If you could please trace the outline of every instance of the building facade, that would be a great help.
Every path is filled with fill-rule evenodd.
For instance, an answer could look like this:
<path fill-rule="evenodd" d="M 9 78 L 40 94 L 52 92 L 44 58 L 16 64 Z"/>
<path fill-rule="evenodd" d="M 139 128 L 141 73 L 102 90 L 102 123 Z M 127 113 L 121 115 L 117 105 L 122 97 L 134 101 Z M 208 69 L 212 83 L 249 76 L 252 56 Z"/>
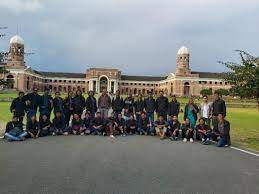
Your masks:
<path fill-rule="evenodd" d="M 176 55 L 176 72 L 168 75 L 159 77 L 155 76 L 138 76 L 124 75 L 119 69 L 101 68 L 88 68 L 85 73 L 46 72 L 33 70 L 31 67 L 27 66 L 24 60 L 24 41 L 20 36 L 16 35 L 10 39 L 9 53 L 8 56 L 7 61 L 4 65 L 9 73 L 5 74 L 0 75 L 8 80 L 8 88 L 10 89 L 22 91 L 29 91 L 36 87 L 42 92 L 45 88 L 53 89 L 51 90 L 63 92 L 74 91 L 79 89 L 85 92 L 92 90 L 99 94 L 103 89 L 107 89 L 111 94 L 118 90 L 123 94 L 127 94 L 129 93 L 136 94 L 140 93 L 146 95 L 149 90 L 156 94 L 162 89 L 167 95 L 174 94 L 180 96 L 199 95 L 202 89 L 211 89 L 214 91 L 221 88 L 224 89 L 228 89 L 231 87 L 227 82 L 223 80 L 223 73 L 201 72 L 192 71 L 190 67 L 190 54 L 188 49 L 184 46 L 179 49 Z"/>

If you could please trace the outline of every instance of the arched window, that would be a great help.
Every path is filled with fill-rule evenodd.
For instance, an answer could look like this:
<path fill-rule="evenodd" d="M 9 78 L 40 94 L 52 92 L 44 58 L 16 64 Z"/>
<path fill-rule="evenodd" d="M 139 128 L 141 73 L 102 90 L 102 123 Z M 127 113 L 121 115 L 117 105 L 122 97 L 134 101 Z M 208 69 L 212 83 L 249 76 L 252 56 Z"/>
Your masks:
<path fill-rule="evenodd" d="M 183 92 L 184 96 L 189 96 L 190 94 L 190 86 L 189 82 L 185 82 L 184 85 L 184 94 Z"/>
<path fill-rule="evenodd" d="M 7 88 L 9 89 L 13 89 L 14 87 L 14 76 L 12 75 L 8 75 L 7 78 Z"/>

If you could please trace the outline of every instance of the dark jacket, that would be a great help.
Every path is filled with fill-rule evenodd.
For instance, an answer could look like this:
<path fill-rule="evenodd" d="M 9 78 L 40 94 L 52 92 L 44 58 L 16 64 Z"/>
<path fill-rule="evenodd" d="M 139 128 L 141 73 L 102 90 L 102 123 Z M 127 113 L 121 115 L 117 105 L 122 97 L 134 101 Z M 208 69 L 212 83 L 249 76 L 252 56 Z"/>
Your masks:
<path fill-rule="evenodd" d="M 181 124 L 178 120 L 175 122 L 172 121 L 174 120 L 169 120 L 168 124 L 169 122 L 169 128 L 171 132 L 172 130 L 172 132 L 177 129 L 180 130 L 181 128 Z"/>
<path fill-rule="evenodd" d="M 10 111 L 13 112 L 16 117 L 17 116 L 23 116 L 25 115 L 25 111 L 26 105 L 23 97 L 21 100 L 18 96 L 18 98 L 15 98 L 12 102 L 11 106 L 10 107 Z M 13 111 L 15 109 L 14 113 Z"/>
<path fill-rule="evenodd" d="M 128 109 L 130 113 L 133 113 L 134 102 L 134 98 L 131 98 L 127 97 L 124 101 L 124 109 Z"/>
<path fill-rule="evenodd" d="M 144 107 L 146 112 L 149 113 L 154 113 L 154 112 L 156 109 L 156 103 L 155 99 L 151 98 L 146 98 L 144 101 Z"/>
<path fill-rule="evenodd" d="M 161 96 L 157 98 L 156 103 L 156 111 L 159 115 L 160 112 L 161 114 L 169 112 L 168 111 L 168 98 L 164 96 Z"/>
<path fill-rule="evenodd" d="M 140 101 L 139 99 L 134 102 L 135 113 L 140 112 L 140 113 L 143 112 L 144 108 L 144 100 L 141 99 Z"/>
<path fill-rule="evenodd" d="M 84 118 L 83 123 L 83 125 L 86 129 L 90 129 L 92 125 L 90 124 L 92 124 L 92 120 L 93 119 L 89 118 L 90 119 Z"/>
<path fill-rule="evenodd" d="M 40 96 L 39 111 L 44 114 L 45 113 L 50 114 L 52 110 L 53 106 L 52 108 L 53 104 L 52 105 L 53 101 L 53 98 L 49 95 L 44 95 Z"/>
<path fill-rule="evenodd" d="M 85 105 L 87 110 L 91 112 L 96 112 L 97 110 L 97 102 L 95 97 L 91 96 L 87 97 Z"/>
<path fill-rule="evenodd" d="M 31 120 L 27 123 L 26 130 L 34 135 L 38 135 L 36 134 L 38 133 L 40 129 L 39 126 L 39 122 L 37 121 L 36 120 L 33 124 Z"/>
<path fill-rule="evenodd" d="M 154 122 L 154 126 L 156 127 L 160 125 L 165 125 L 167 127 L 169 125 L 167 121 L 163 120 L 163 121 L 158 120 Z"/>
<path fill-rule="evenodd" d="M 26 110 L 31 110 L 29 109 L 37 111 L 38 105 L 39 107 L 40 100 L 40 96 L 38 94 L 32 93 L 30 93 L 24 96 L 25 103 L 26 102 L 27 102 L 26 105 Z"/>
<path fill-rule="evenodd" d="M 45 122 L 42 118 L 39 123 L 40 129 L 42 129 L 48 126 L 51 127 L 52 124 L 48 118 Z"/>
<path fill-rule="evenodd" d="M 13 122 L 11 121 L 7 123 L 5 133 L 12 133 L 12 131 L 15 132 L 13 131 L 16 127 L 15 134 L 18 135 L 22 132 L 23 132 L 23 127 L 22 123 L 18 122 Z"/>
<path fill-rule="evenodd" d="M 72 97 L 68 97 L 64 99 L 64 112 L 66 113 L 74 111 L 70 109 L 73 109 L 73 98 Z"/>
<path fill-rule="evenodd" d="M 219 116 L 217 115 L 221 113 L 222 115 L 223 113 L 224 118 L 226 115 L 226 108 L 225 101 L 221 99 L 217 99 L 219 100 L 215 100 L 212 104 L 212 112 L 213 116 Z"/>
<path fill-rule="evenodd" d="M 148 118 L 142 119 L 144 118 L 140 118 L 138 125 L 139 128 L 143 129 L 147 129 L 149 127 L 147 126 L 150 122 Z"/>
<path fill-rule="evenodd" d="M 184 133 L 189 129 L 194 129 L 192 128 L 190 122 L 187 126 L 184 122 L 183 124 L 182 122 L 181 129 Z"/>
<path fill-rule="evenodd" d="M 116 97 L 112 99 L 112 107 L 113 111 L 118 112 L 122 112 L 122 111 L 124 104 L 123 98 L 119 97 Z"/>
<path fill-rule="evenodd" d="M 54 129 L 62 130 L 61 129 L 63 130 L 65 127 L 65 122 L 63 118 L 64 117 L 59 118 L 55 117 L 52 122 L 53 124 Z"/>
<path fill-rule="evenodd" d="M 169 102 L 168 107 L 168 115 L 171 116 L 177 116 L 177 118 L 179 113 L 180 107 L 180 103 L 176 100 L 177 101 L 173 101 Z"/>
<path fill-rule="evenodd" d="M 80 113 L 80 114 L 82 113 L 85 106 L 85 98 L 81 95 L 77 95 L 77 96 L 73 98 L 73 106 L 72 106 L 75 113 Z"/>
<path fill-rule="evenodd" d="M 196 127 L 196 131 L 202 130 L 209 131 L 210 131 L 210 130 L 209 126 L 205 124 L 203 125 L 198 124 Z"/>
<path fill-rule="evenodd" d="M 197 114 L 199 111 L 199 109 L 197 105 L 195 104 L 193 104 L 194 110 L 193 108 L 192 112 L 194 116 L 195 122 L 197 119 Z M 188 103 L 185 107 L 184 114 L 184 119 L 185 121 L 188 115 L 188 108 L 189 104 Z"/>
<path fill-rule="evenodd" d="M 83 120 L 82 122 L 81 118 L 78 120 L 77 120 L 73 118 L 72 121 L 72 129 L 78 129 L 82 127 L 83 125 Z"/>
<path fill-rule="evenodd" d="M 137 128 L 138 127 L 138 123 L 137 120 L 133 119 L 134 120 L 131 120 L 130 119 L 126 121 L 126 126 L 129 127 L 133 127 Z"/>
<path fill-rule="evenodd" d="M 121 119 L 116 119 L 116 121 L 115 121 L 118 125 L 120 127 L 125 127 L 125 121 L 122 117 Z"/>
<path fill-rule="evenodd" d="M 63 113 L 64 109 L 64 102 L 62 98 L 60 97 L 55 97 L 53 101 L 54 113 L 58 112 L 58 111 Z"/>
<path fill-rule="evenodd" d="M 231 144 L 230 137 L 230 125 L 229 121 L 225 120 L 224 121 L 223 127 L 224 125 L 223 130 L 224 131 L 220 131 L 218 127 L 218 125 L 214 126 L 213 131 L 214 132 L 221 135 L 219 136 L 223 138 L 227 141 L 228 146 L 229 145 Z"/>
<path fill-rule="evenodd" d="M 101 118 L 94 118 L 92 121 L 91 125 L 94 126 L 100 126 L 104 125 L 105 121 Z"/>

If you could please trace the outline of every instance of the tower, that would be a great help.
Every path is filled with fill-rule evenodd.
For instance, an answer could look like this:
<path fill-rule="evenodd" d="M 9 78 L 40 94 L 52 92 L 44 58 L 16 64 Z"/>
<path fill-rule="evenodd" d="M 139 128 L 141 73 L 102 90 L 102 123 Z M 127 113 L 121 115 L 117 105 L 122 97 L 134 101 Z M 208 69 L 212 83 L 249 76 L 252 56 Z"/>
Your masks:
<path fill-rule="evenodd" d="M 179 75 L 184 75 L 192 73 L 190 71 L 189 63 L 190 61 L 190 54 L 188 49 L 184 46 L 183 46 L 178 50 L 177 55 L 177 61 L 176 74 Z"/>
<path fill-rule="evenodd" d="M 10 69 L 12 67 L 15 68 L 23 68 L 25 67 L 24 58 L 24 41 L 20 36 L 16 35 L 10 39 L 10 44 L 8 56 L 7 61 L 7 65 Z"/>

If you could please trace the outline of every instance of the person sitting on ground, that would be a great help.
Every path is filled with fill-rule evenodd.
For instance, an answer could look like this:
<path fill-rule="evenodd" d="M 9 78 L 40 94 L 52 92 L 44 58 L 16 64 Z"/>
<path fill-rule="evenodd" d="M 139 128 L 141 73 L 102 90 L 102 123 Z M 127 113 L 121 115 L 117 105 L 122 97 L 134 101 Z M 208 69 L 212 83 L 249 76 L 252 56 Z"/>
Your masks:
<path fill-rule="evenodd" d="M 110 138 L 115 138 L 114 133 L 115 135 L 115 124 L 116 118 L 114 117 L 118 114 L 113 114 L 109 117 L 108 118 L 106 122 L 105 129 L 105 131 L 106 135 L 112 137 Z"/>
<path fill-rule="evenodd" d="M 218 116 L 218 125 L 214 125 L 216 126 L 214 127 L 212 133 L 209 134 L 208 137 L 213 140 L 216 141 L 217 141 L 217 147 L 231 146 L 230 135 L 230 125 L 229 121 L 225 120 L 224 115 L 224 114 L 219 113 Z"/>
<path fill-rule="evenodd" d="M 170 140 L 177 140 L 179 137 L 179 130 L 181 129 L 181 125 L 176 115 L 172 116 L 171 116 L 169 120 L 169 124 L 168 133 L 167 133 L 169 137 Z"/>
<path fill-rule="evenodd" d="M 88 110 L 85 114 L 85 117 L 83 121 L 83 125 L 84 133 L 87 135 L 89 135 L 91 131 L 91 127 L 92 117 L 91 118 L 92 113 L 89 111 Z"/>
<path fill-rule="evenodd" d="M 156 120 L 154 124 L 156 132 L 156 133 L 160 138 L 162 141 L 165 137 L 165 135 L 167 131 L 168 124 L 167 120 L 166 122 L 161 114 L 160 117 L 159 115 L 157 122 Z"/>
<path fill-rule="evenodd" d="M 122 117 L 122 115 L 120 112 L 117 116 L 117 119 L 115 121 L 115 131 L 117 135 L 126 136 L 125 129 L 125 121 Z"/>
<path fill-rule="evenodd" d="M 5 134 L 4 138 L 5 138 L 9 141 L 21 141 L 25 140 L 25 136 L 26 137 L 28 133 L 27 132 L 23 130 L 23 126 L 21 122 L 19 121 L 19 117 L 15 115 L 14 115 L 12 119 L 12 121 L 8 122 L 6 126 Z"/>
<path fill-rule="evenodd" d="M 97 112 L 96 115 L 96 116 L 92 121 L 92 125 L 91 123 L 92 127 L 91 134 L 97 135 L 101 135 L 104 131 L 103 132 L 104 128 L 104 120 L 101 116 L 101 112 Z"/>
<path fill-rule="evenodd" d="M 184 122 L 181 127 L 182 133 L 183 142 L 187 142 L 187 140 L 190 140 L 191 144 L 193 142 L 193 138 L 194 132 L 193 128 L 188 117 L 187 117 Z"/>
<path fill-rule="evenodd" d="M 53 131 L 52 135 L 68 135 L 68 132 L 66 127 L 65 126 L 65 121 L 63 117 L 62 118 L 62 113 L 59 111 L 58 110 L 55 114 L 55 116 L 52 123 L 53 123 L 53 127 L 54 131 Z"/>
<path fill-rule="evenodd" d="M 42 118 L 39 123 L 40 131 L 40 137 L 48 136 L 52 131 L 51 128 L 52 124 L 51 124 L 50 120 L 46 114 L 44 114 L 43 113 Z"/>
<path fill-rule="evenodd" d="M 130 119 L 131 113 L 130 114 L 129 109 L 125 109 L 124 112 L 124 120 L 127 121 Z"/>
<path fill-rule="evenodd" d="M 133 114 L 129 117 L 131 118 L 127 121 L 126 122 L 126 132 L 131 135 L 136 133 L 138 127 L 138 123 Z"/>
<path fill-rule="evenodd" d="M 40 132 L 39 123 L 36 119 L 36 116 L 32 116 L 28 123 L 27 124 L 26 129 L 28 133 L 29 137 L 33 138 L 35 139 L 39 137 Z"/>
<path fill-rule="evenodd" d="M 204 140 L 208 140 L 208 136 L 206 136 L 210 133 L 210 129 L 208 125 L 206 123 L 205 125 L 205 120 L 204 118 L 200 118 L 199 120 L 199 124 L 196 126 L 196 130 L 197 138 L 195 138 L 202 141 L 202 143 L 206 141 Z"/>
<path fill-rule="evenodd" d="M 78 113 L 74 113 L 73 116 L 71 128 L 71 133 L 75 135 L 84 135 L 83 121 L 81 119 L 79 114 Z"/>
<path fill-rule="evenodd" d="M 138 131 L 140 135 L 148 135 L 150 132 L 150 122 L 148 118 L 147 117 L 146 113 L 144 112 L 142 112 L 141 117 L 138 124 Z M 153 135 L 155 134 L 150 134 Z"/>

